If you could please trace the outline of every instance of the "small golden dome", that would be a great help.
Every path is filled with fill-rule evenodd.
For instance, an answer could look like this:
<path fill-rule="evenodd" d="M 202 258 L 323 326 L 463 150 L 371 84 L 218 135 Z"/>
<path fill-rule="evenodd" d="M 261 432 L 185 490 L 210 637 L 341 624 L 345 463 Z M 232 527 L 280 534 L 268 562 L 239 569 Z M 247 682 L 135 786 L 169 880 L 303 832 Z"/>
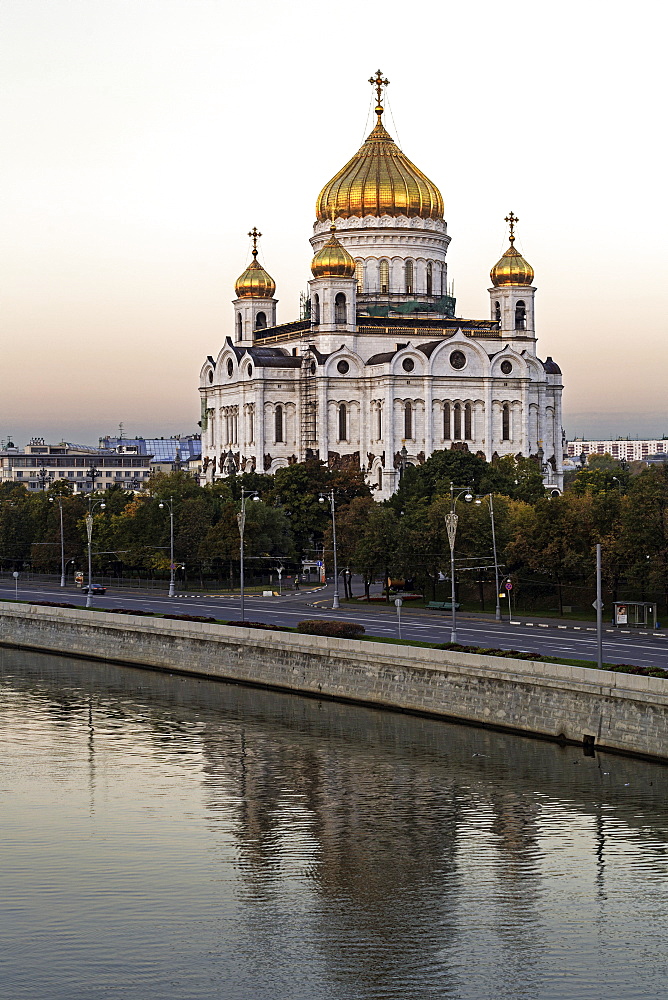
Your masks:
<path fill-rule="evenodd" d="M 339 241 L 335 234 L 336 227 L 332 224 L 330 238 L 316 254 L 313 259 L 311 269 L 315 278 L 330 277 L 342 277 L 349 278 L 355 275 L 355 261 Z"/>
<path fill-rule="evenodd" d="M 248 234 L 253 240 L 253 259 L 249 266 L 237 280 L 235 286 L 236 294 L 238 298 L 254 297 L 267 299 L 273 297 L 276 289 L 275 282 L 262 266 L 257 262 L 257 240 L 262 234 L 255 228 Z"/>
<path fill-rule="evenodd" d="M 492 283 L 495 287 L 504 286 L 530 286 L 534 278 L 534 270 L 514 246 L 514 224 L 520 220 L 511 212 L 505 220 L 510 223 L 510 246 L 491 270 L 490 275 Z"/>
<path fill-rule="evenodd" d="M 382 87 L 388 84 L 378 71 L 377 78 L 369 81 L 376 86 L 378 97 L 376 109 L 377 123 L 360 149 L 352 158 L 322 189 L 316 203 L 316 216 L 319 221 L 325 221 L 333 216 L 342 218 L 373 216 L 402 216 L 437 219 L 443 219 L 444 207 L 441 192 L 405 155 L 394 142 L 382 123 L 383 107 L 381 101 Z"/>

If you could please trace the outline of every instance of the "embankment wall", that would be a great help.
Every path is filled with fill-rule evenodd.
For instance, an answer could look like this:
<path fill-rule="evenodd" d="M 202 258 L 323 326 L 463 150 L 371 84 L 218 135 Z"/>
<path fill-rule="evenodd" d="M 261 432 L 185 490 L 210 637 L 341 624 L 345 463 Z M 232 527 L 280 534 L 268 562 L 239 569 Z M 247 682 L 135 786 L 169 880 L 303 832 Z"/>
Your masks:
<path fill-rule="evenodd" d="M 576 742 L 594 739 L 598 747 L 668 760 L 668 680 L 564 665 L 355 640 L 347 640 L 107 613 L 0 602 L 0 644 L 281 689 L 307 695 L 354 701 L 385 708 L 422 713 Z"/>

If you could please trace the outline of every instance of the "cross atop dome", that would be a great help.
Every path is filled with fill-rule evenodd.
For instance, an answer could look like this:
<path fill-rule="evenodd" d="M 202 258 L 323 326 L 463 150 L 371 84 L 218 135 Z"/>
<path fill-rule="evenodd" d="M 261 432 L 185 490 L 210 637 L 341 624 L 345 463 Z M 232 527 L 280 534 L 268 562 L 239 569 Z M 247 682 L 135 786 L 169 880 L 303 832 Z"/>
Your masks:
<path fill-rule="evenodd" d="M 376 72 L 375 76 L 370 77 L 368 82 L 375 88 L 377 96 L 377 104 L 375 111 L 379 118 L 382 114 L 384 109 L 382 103 L 383 88 L 389 87 L 389 81 L 387 78 L 383 78 L 382 72 L 379 68 Z"/>
<path fill-rule="evenodd" d="M 514 243 L 515 238 L 514 231 L 514 227 L 517 222 L 519 222 L 519 218 L 515 216 L 512 209 L 508 216 L 505 217 L 505 221 L 509 224 L 510 231 L 509 238 L 511 245 Z"/>
<path fill-rule="evenodd" d="M 258 252 L 257 247 L 257 243 L 258 239 L 262 236 L 262 233 L 258 231 L 256 227 L 252 227 L 254 228 L 247 234 L 253 241 L 253 248 L 252 253 L 254 258 L 257 258 Z"/>

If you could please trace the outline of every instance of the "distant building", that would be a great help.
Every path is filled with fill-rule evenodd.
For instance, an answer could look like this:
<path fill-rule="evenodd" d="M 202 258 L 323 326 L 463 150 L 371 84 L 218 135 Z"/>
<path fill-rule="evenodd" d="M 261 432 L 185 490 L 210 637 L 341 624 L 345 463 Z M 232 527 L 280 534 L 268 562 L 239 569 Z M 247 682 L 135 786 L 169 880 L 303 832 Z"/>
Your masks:
<path fill-rule="evenodd" d="M 566 453 L 568 457 L 577 460 L 583 455 L 588 459 L 590 455 L 599 454 L 597 455 L 609 454 L 614 458 L 628 462 L 641 460 L 646 461 L 653 457 L 660 461 L 663 454 L 668 455 L 668 439 L 664 438 L 655 440 L 633 440 L 625 438 L 618 438 L 614 440 L 587 440 L 580 438 L 576 438 L 567 442 Z"/>
<path fill-rule="evenodd" d="M 47 444 L 43 438 L 33 438 L 23 451 L 9 441 L 0 451 L 0 481 L 21 483 L 29 490 L 44 490 L 60 479 L 72 484 L 74 492 L 87 492 L 109 488 L 116 484 L 128 489 L 138 490 L 144 487 L 151 474 L 151 455 L 127 454 L 111 448 L 100 449 L 64 442 L 57 444 Z"/>
<path fill-rule="evenodd" d="M 100 448 L 111 449 L 121 454 L 145 456 L 150 457 L 150 467 L 153 472 L 163 472 L 168 474 L 175 471 L 185 471 L 198 479 L 201 471 L 201 435 L 192 435 L 146 439 L 141 437 L 125 438 L 107 436 L 100 439 Z"/>

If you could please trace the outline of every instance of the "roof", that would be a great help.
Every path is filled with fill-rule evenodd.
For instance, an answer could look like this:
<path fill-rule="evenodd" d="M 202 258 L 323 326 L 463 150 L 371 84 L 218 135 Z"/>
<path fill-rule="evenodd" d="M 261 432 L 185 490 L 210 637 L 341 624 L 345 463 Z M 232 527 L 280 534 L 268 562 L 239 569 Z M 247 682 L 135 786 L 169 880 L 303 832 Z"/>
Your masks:
<path fill-rule="evenodd" d="M 295 368 L 300 368 L 302 361 L 300 357 L 288 354 L 284 349 L 272 347 L 248 347 L 246 351 L 258 367 Z"/>
<path fill-rule="evenodd" d="M 143 438 L 104 438 L 103 442 L 107 448 L 115 451 L 120 447 L 137 448 L 137 455 L 152 456 L 154 462 L 176 462 L 178 453 L 180 461 L 185 462 L 201 458 L 201 438 L 197 436 L 147 439 Z"/>
<path fill-rule="evenodd" d="M 548 356 L 544 362 L 541 362 L 547 374 L 561 375 L 562 373 L 560 368 L 553 360 L 551 356 Z"/>

